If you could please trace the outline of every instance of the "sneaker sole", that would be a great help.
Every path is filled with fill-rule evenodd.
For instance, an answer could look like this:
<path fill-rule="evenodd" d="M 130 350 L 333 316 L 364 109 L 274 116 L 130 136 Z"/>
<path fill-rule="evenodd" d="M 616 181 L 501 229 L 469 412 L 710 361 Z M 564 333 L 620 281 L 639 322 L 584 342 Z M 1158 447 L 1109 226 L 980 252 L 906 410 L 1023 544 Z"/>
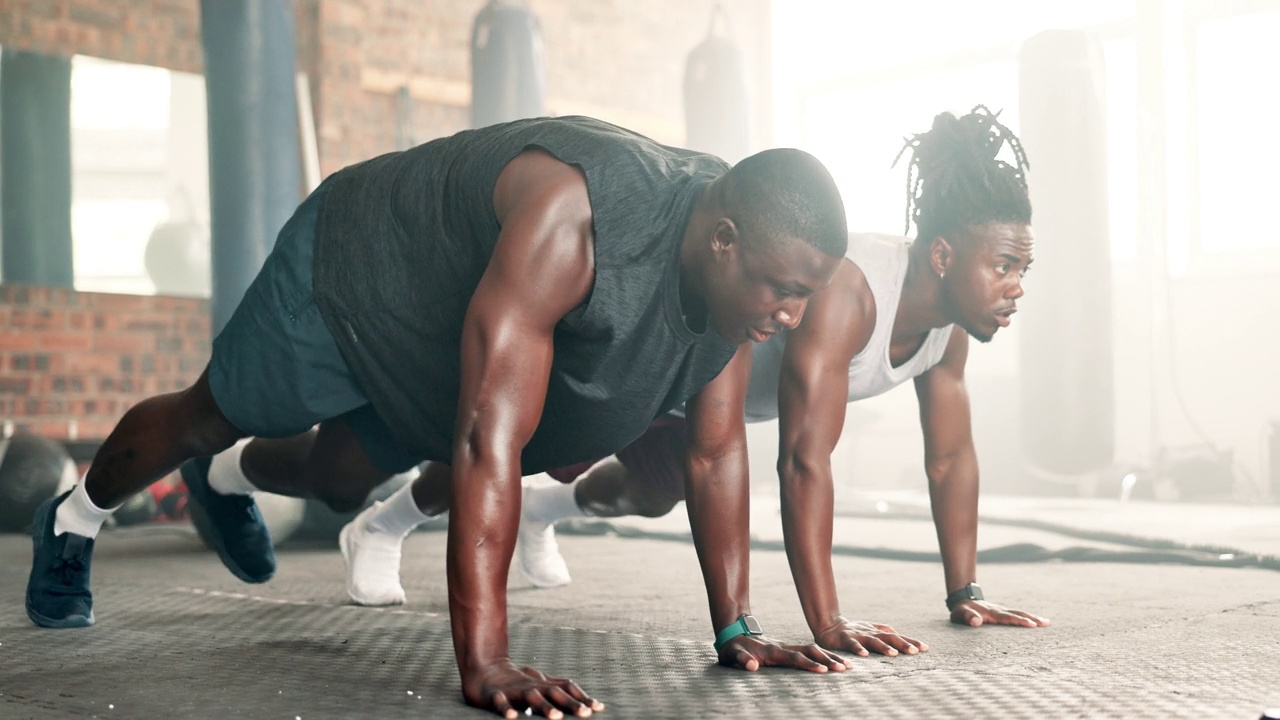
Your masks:
<path fill-rule="evenodd" d="M 77 615 L 59 619 L 48 618 L 36 612 L 29 605 L 25 608 L 27 615 L 32 622 L 41 627 L 56 629 L 81 628 L 93 626 L 96 621 L 92 612 L 87 616 Z"/>
<path fill-rule="evenodd" d="M 185 462 L 180 469 L 180 474 L 189 491 L 188 511 L 192 516 L 193 523 L 197 522 L 203 524 L 209 531 L 205 539 L 212 541 L 213 549 L 227 569 L 236 577 L 244 582 L 251 584 L 261 584 L 270 580 L 274 575 L 274 571 L 263 576 L 257 577 L 250 575 L 237 564 L 227 551 L 222 536 L 217 531 L 202 503 L 200 497 L 190 491 L 193 482 L 188 479 L 188 466 Z M 205 490 L 212 492 L 205 480 L 202 484 Z"/>

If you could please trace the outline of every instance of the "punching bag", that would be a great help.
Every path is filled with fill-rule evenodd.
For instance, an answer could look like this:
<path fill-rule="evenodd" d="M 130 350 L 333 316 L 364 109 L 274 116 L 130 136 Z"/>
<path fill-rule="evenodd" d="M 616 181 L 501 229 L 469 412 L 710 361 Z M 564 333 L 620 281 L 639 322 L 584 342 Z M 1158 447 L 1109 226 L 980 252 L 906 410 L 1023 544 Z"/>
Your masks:
<path fill-rule="evenodd" d="M 524 2 L 517 0 L 490 0 L 475 18 L 471 39 L 472 97 L 472 127 L 477 128 L 518 119 L 545 116 L 545 75 L 544 44 L 539 22 Z"/>
<path fill-rule="evenodd" d="M 70 117 L 71 87 L 71 58 L 4 49 L 0 60 L 0 221 L 2 225 L 2 278 L 4 282 L 66 287 L 73 286 L 73 249 L 71 227 L 72 183 Z"/>
<path fill-rule="evenodd" d="M 1102 469 L 1112 462 L 1115 441 L 1114 414 L 1111 283 L 1104 64 L 1100 44 L 1084 31 L 1048 31 L 1032 37 L 1023 46 L 1020 58 L 1020 119 L 1023 144 L 1032 163 L 1029 181 L 1034 221 L 1036 267 L 1020 305 L 1020 383 L 1022 442 L 1025 457 L 1032 466 L 1058 474 L 1080 474 Z"/>
<path fill-rule="evenodd" d="M 690 52 L 686 62 L 684 85 L 686 132 L 686 147 L 715 155 L 731 163 L 735 163 L 748 155 L 750 146 L 750 111 L 743 55 L 729 36 L 727 17 L 718 3 L 713 9 L 708 36 Z"/>
<path fill-rule="evenodd" d="M 260 269 L 275 242 L 277 234 L 299 204 L 303 187 L 297 117 L 292 3 L 285 0 L 202 0 L 200 4 L 207 98 L 211 220 L 211 312 L 214 337 L 222 329 Z"/>

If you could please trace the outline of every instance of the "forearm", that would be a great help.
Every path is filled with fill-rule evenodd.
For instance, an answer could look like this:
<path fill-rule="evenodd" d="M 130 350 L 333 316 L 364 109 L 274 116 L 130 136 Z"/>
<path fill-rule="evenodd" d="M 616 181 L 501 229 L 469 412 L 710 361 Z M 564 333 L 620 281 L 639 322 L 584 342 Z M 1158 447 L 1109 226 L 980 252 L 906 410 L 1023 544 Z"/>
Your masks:
<path fill-rule="evenodd" d="M 979 478 L 976 457 L 968 453 L 963 453 L 930 474 L 930 492 L 932 511 L 943 563 L 946 590 L 950 592 L 976 581 L 976 566 Z"/>
<path fill-rule="evenodd" d="M 840 612 L 831 559 L 833 511 L 833 484 L 829 453 L 821 460 L 806 461 L 785 449 L 780 455 L 778 467 L 781 493 L 781 509 L 785 548 L 805 618 L 812 632 L 816 635 L 839 621 Z"/>
<path fill-rule="evenodd" d="M 717 457 L 711 458 L 690 457 L 686 479 L 686 503 L 693 538 L 701 566 L 708 595 L 713 632 L 725 627 L 749 611 L 749 492 L 746 450 L 744 444 Z"/>
<path fill-rule="evenodd" d="M 462 674 L 508 658 L 506 582 L 518 528 L 520 505 L 520 472 L 517 462 L 501 462 L 491 454 L 468 457 L 460 452 L 454 464 L 447 550 L 447 571 L 451 623 L 458 666 Z"/>

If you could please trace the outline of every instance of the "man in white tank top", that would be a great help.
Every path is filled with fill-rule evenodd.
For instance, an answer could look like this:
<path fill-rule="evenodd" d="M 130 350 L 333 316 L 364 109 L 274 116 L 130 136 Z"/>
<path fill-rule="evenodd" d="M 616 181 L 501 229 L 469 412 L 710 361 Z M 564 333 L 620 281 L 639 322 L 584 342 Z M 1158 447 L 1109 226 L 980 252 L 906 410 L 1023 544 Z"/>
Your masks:
<path fill-rule="evenodd" d="M 1048 624 L 1048 620 L 986 601 L 975 583 L 978 475 L 964 375 L 970 337 L 986 343 L 1008 324 L 1023 293 L 1021 278 L 1031 263 L 1033 243 L 1022 153 L 1016 138 L 983 107 L 961 118 L 945 113 L 936 117 L 932 131 L 912 138 L 910 216 L 920 230 L 915 241 L 899 236 L 863 234 L 850 237 L 849 252 L 829 287 L 814 297 L 799 328 L 757 339 L 746 405 L 748 423 L 780 419 L 780 472 L 784 533 L 802 607 L 817 643 L 829 649 L 857 654 L 914 654 L 928 647 L 884 625 L 846 620 L 840 613 L 831 561 L 833 485 L 830 457 L 842 430 L 847 405 L 913 380 L 921 408 L 926 467 L 944 568 L 947 606 L 953 622 L 973 626 L 996 624 L 1035 627 Z M 555 546 L 553 522 L 571 517 L 662 516 L 682 499 L 687 428 L 677 415 L 657 420 L 647 434 L 609 460 L 555 470 L 548 474 L 568 484 L 526 488 L 517 557 L 522 573 L 535 585 L 549 587 L 570 583 L 568 568 Z M 1006 143 L 1018 160 L 1013 166 L 995 158 Z"/>

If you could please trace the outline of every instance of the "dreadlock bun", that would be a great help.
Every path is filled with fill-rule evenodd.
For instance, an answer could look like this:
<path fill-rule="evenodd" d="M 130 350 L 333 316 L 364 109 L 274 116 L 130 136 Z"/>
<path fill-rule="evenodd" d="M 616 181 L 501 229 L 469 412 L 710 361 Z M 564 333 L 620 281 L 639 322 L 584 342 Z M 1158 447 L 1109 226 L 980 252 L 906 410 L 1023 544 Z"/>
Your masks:
<path fill-rule="evenodd" d="M 907 138 L 895 162 L 910 151 L 907 185 L 906 232 L 915 222 L 919 239 L 947 236 L 970 226 L 992 222 L 1030 223 L 1031 213 L 1026 174 L 1030 166 L 1018 138 L 987 107 L 979 105 L 961 118 L 947 112 L 936 115 L 930 130 Z M 1005 148 L 1010 149 L 1014 162 L 1010 164 L 999 157 Z"/>

